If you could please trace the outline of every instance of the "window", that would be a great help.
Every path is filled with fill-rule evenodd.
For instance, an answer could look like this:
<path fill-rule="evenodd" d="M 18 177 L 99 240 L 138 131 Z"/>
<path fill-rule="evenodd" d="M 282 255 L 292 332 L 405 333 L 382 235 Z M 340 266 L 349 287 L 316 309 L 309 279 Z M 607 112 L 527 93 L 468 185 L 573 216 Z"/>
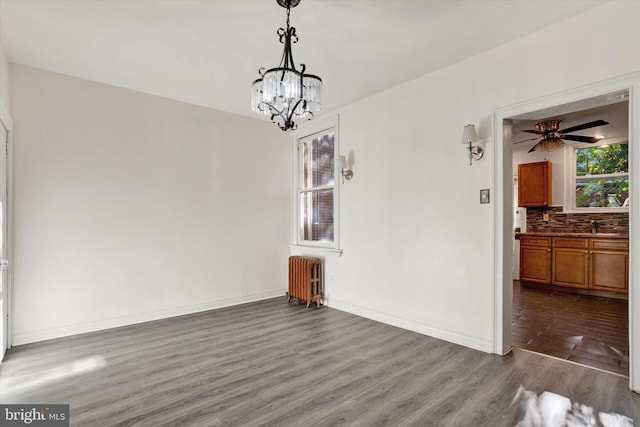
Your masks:
<path fill-rule="evenodd" d="M 323 126 L 316 126 L 309 128 L 305 135 L 300 132 L 294 133 L 294 157 L 295 161 L 294 174 L 294 191 L 295 245 L 338 249 L 337 210 L 337 176 L 336 172 L 337 150 L 337 125 Z"/>
<path fill-rule="evenodd" d="M 575 172 L 573 179 L 575 186 L 573 205 L 575 209 L 588 209 L 599 208 L 614 209 L 629 208 L 629 179 L 628 156 L 628 142 L 624 141 L 619 143 L 602 144 L 597 146 L 581 146 L 574 148 Z"/>

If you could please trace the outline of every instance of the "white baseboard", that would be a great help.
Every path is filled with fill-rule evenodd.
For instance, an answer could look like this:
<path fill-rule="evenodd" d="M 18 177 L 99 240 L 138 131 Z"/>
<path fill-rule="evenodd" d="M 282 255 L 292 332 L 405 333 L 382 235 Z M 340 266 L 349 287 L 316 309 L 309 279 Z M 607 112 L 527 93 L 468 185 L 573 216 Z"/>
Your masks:
<path fill-rule="evenodd" d="M 467 347 L 488 353 L 492 353 L 492 343 L 488 340 L 471 336 L 458 332 L 435 327 L 399 317 L 395 315 L 374 310 L 331 298 L 327 303 L 329 307 L 387 324 L 405 329 L 425 335 L 440 339 Z"/>
<path fill-rule="evenodd" d="M 13 346 L 21 345 L 40 341 L 119 327 L 195 313 L 277 297 L 285 295 L 287 289 L 283 288 L 239 297 L 224 299 L 193 305 L 169 308 L 156 311 L 85 322 L 81 323 L 25 332 L 18 332 L 13 335 Z"/>

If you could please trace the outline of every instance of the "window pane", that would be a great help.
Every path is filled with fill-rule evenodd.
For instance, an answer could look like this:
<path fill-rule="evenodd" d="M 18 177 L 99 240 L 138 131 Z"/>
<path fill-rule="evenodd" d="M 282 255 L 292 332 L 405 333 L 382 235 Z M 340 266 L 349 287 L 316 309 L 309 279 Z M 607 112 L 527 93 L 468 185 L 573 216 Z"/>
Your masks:
<path fill-rule="evenodd" d="M 628 206 L 629 188 L 628 177 L 620 177 L 618 178 L 592 180 L 594 179 L 576 179 L 576 207 L 617 207 Z"/>
<path fill-rule="evenodd" d="M 303 142 L 303 179 L 302 188 L 306 189 L 328 185 L 334 185 L 335 181 L 334 174 L 334 133 L 329 133 L 313 139 Z"/>
<path fill-rule="evenodd" d="M 302 239 L 307 241 L 334 242 L 334 221 L 333 214 L 334 192 L 331 188 L 330 190 L 311 191 L 301 193 L 301 198 L 300 203 L 302 223 Z"/>
<path fill-rule="evenodd" d="M 620 173 L 628 172 L 628 144 L 615 144 L 608 146 L 601 146 L 576 149 L 576 176 L 596 175 Z"/>

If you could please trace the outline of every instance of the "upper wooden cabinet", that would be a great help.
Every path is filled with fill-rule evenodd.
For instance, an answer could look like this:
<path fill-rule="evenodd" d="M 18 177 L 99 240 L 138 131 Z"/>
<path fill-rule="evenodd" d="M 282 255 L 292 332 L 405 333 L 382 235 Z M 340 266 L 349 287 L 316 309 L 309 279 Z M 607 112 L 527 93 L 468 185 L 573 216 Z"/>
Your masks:
<path fill-rule="evenodd" d="M 548 161 L 522 164 L 518 164 L 518 205 L 521 207 L 542 207 L 551 206 L 552 202 L 552 164 Z"/>

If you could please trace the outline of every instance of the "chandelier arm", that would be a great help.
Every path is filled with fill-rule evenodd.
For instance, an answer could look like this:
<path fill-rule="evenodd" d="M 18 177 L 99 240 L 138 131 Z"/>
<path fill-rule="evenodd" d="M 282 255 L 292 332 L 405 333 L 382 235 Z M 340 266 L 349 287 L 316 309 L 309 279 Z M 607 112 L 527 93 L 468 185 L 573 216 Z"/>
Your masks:
<path fill-rule="evenodd" d="M 283 124 L 278 124 L 274 118 L 277 117 L 283 118 L 282 114 L 283 113 L 278 113 L 280 114 L 272 114 L 271 119 L 272 122 L 278 125 L 279 128 L 284 131 L 288 130 L 287 124 L 285 120 L 283 119 Z"/>
<path fill-rule="evenodd" d="M 270 103 L 266 102 L 262 102 L 260 105 L 261 110 L 263 105 L 266 105 L 271 114 L 270 119 L 273 123 L 277 124 L 281 130 L 285 131 L 289 129 L 295 128 L 295 123 L 293 122 L 284 114 L 284 110 L 279 110 L 274 106 Z M 276 118 L 280 118 L 283 124 L 279 124 L 276 120 Z"/>
<path fill-rule="evenodd" d="M 270 103 L 266 102 L 260 102 L 257 107 L 260 112 L 271 112 L 275 109 L 274 108 Z"/>
<path fill-rule="evenodd" d="M 290 110 L 287 120 L 289 122 L 293 123 L 293 117 L 297 108 L 300 104 L 301 103 L 303 103 L 303 109 L 306 105 L 306 101 L 302 99 L 298 99 L 297 101 Z"/>
<path fill-rule="evenodd" d="M 290 53 L 287 51 L 291 50 L 291 45 L 288 40 L 289 40 L 289 35 L 286 33 L 290 30 L 287 27 L 286 31 L 284 28 L 280 27 L 278 30 L 278 36 L 280 43 L 284 44 L 284 48 L 282 51 L 282 56 L 280 59 L 280 67 L 287 67 L 289 63 L 289 59 Z M 289 46 L 289 49 L 286 47 Z"/>
<path fill-rule="evenodd" d="M 297 72 L 296 67 L 293 59 L 292 50 L 292 43 L 298 42 L 297 41 L 296 31 L 295 27 L 287 28 L 283 42 L 284 46 L 283 55 L 279 66 L 286 68 L 290 68 Z"/>

